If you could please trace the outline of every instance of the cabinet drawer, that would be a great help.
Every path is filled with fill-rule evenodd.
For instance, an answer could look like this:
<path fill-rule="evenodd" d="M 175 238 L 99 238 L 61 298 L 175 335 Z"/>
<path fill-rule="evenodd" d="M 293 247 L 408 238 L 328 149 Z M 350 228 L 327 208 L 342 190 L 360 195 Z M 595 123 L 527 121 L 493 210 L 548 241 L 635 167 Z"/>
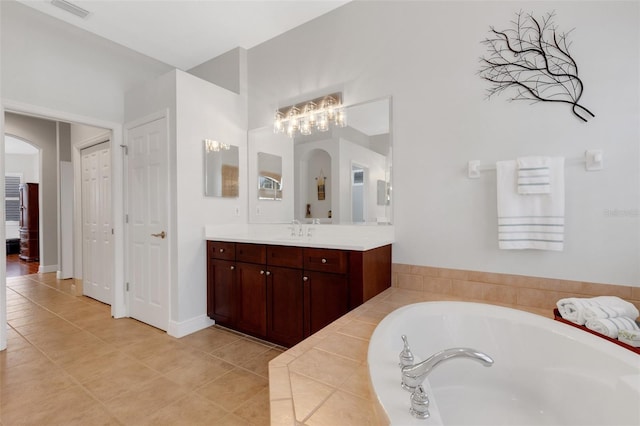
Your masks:
<path fill-rule="evenodd" d="M 271 266 L 277 266 L 293 268 L 303 268 L 303 250 L 301 247 L 285 246 L 267 246 L 267 264 Z"/>
<path fill-rule="evenodd" d="M 304 248 L 303 263 L 304 270 L 310 270 L 314 271 L 338 273 L 346 273 L 348 268 L 348 252 L 341 250 L 310 248 Z"/>
<path fill-rule="evenodd" d="M 235 260 L 235 243 L 230 242 L 207 241 L 208 257 L 211 258 L 226 260 Z"/>
<path fill-rule="evenodd" d="M 242 262 L 261 264 L 266 264 L 266 246 L 259 244 L 236 243 L 236 257 L 237 261 Z"/>

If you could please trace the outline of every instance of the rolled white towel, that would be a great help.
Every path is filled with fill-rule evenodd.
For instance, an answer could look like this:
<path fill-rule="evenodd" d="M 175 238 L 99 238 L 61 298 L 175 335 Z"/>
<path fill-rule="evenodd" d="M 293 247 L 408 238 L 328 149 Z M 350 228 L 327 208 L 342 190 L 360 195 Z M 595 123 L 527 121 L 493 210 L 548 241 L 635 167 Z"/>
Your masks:
<path fill-rule="evenodd" d="M 640 347 L 640 330 L 628 330 L 624 329 L 619 331 L 618 340 L 627 344 L 634 347 Z"/>
<path fill-rule="evenodd" d="M 562 318 L 566 319 L 580 325 L 584 325 L 590 318 L 610 318 L 624 316 L 634 319 L 640 315 L 637 308 L 632 304 L 616 296 L 600 296 L 591 298 L 568 298 L 560 299 L 556 304 Z"/>
<path fill-rule="evenodd" d="M 619 331 L 624 330 L 639 331 L 640 328 L 634 320 L 628 317 L 621 316 L 623 317 L 603 318 L 593 318 L 588 320 L 585 325 L 589 329 L 614 339 L 618 338 Z"/>

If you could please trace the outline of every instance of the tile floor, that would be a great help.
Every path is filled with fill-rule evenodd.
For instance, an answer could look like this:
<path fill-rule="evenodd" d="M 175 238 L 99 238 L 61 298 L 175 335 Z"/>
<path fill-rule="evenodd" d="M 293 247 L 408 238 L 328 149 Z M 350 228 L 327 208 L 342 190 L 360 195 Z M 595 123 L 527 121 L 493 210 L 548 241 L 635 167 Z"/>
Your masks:
<path fill-rule="evenodd" d="M 132 319 L 114 319 L 110 317 L 110 307 L 87 297 L 75 297 L 70 294 L 71 280 L 56 280 L 55 273 L 7 278 L 8 349 L 0 353 L 0 425 L 198 425 L 269 425 L 268 361 L 283 352 L 282 348 L 214 326 L 180 339 L 173 338 L 161 331 Z"/>

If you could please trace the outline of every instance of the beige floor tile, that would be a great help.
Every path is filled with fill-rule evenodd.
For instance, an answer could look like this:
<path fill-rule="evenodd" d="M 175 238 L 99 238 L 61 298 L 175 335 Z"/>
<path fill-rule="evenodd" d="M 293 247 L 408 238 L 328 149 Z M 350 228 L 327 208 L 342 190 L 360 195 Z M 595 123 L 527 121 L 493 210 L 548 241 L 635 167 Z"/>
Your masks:
<path fill-rule="evenodd" d="M 333 354 L 316 349 L 311 349 L 289 364 L 289 371 L 304 375 L 327 384 L 334 387 L 340 386 L 346 379 L 352 375 L 359 363 L 355 361 Z"/>
<path fill-rule="evenodd" d="M 293 400 L 296 418 L 296 420 L 302 422 L 326 399 L 335 391 L 335 388 L 301 375 L 293 373 L 290 376 L 292 392 L 294 396 Z"/>
<path fill-rule="evenodd" d="M 149 356 L 142 359 L 140 361 L 149 367 L 164 374 L 166 374 L 176 369 L 183 367 L 187 367 L 198 360 L 201 356 L 202 352 L 190 347 L 183 347 L 181 346 L 174 349 L 158 351 Z"/>
<path fill-rule="evenodd" d="M 161 377 L 153 380 L 136 389 L 130 390 L 105 403 L 105 405 L 113 415 L 125 424 L 137 425 L 145 422 L 150 416 L 179 399 L 187 395 L 183 390 L 167 379 Z"/>
<path fill-rule="evenodd" d="M 333 394 L 328 399 L 305 423 L 310 426 L 333 426 L 337 425 L 346 426 L 378 425 L 372 401 L 366 401 L 344 392 L 338 391 Z"/>
<path fill-rule="evenodd" d="M 242 338 L 211 352 L 212 355 L 229 362 L 240 365 L 251 359 L 268 351 L 270 347 L 266 345 Z"/>
<path fill-rule="evenodd" d="M 260 376 L 241 369 L 235 369 L 221 377 L 205 385 L 198 390 L 198 394 L 202 395 L 228 411 L 233 411 L 250 399 L 268 387 L 268 381 Z"/>
<path fill-rule="evenodd" d="M 258 425 L 268 425 L 270 421 L 270 409 L 269 390 L 265 388 L 234 411 L 234 414 L 246 420 L 249 424 Z"/>
<path fill-rule="evenodd" d="M 254 357 L 238 365 L 268 379 L 269 375 L 269 371 L 268 367 L 270 361 L 281 354 L 283 350 L 277 349 L 270 349 L 265 352 Z"/>
<path fill-rule="evenodd" d="M 7 299 L 9 328 L 7 334 L 8 349 L 0 353 L 0 426 L 27 425 L 166 425 L 269 425 L 268 363 L 281 353 L 282 348 L 215 326 L 181 339 L 176 339 L 159 330 L 131 319 L 114 319 L 110 317 L 110 307 L 92 299 L 64 294 L 68 286 L 56 280 L 55 273 L 8 280 Z"/>
<path fill-rule="evenodd" d="M 128 391 L 133 391 L 145 385 L 150 381 L 160 377 L 159 373 L 144 366 L 137 362 L 126 363 L 118 372 L 108 371 L 84 383 L 84 387 L 97 399 L 103 402 L 107 402 Z"/>
<path fill-rule="evenodd" d="M 53 367 L 49 372 L 39 376 L 33 376 L 28 372 L 15 380 L 0 380 L 0 411 L 21 407 L 27 411 L 30 406 L 34 405 L 56 393 L 63 391 L 77 385 L 77 382 L 72 379 L 69 375 Z"/>
<path fill-rule="evenodd" d="M 165 374 L 165 377 L 180 385 L 194 389 L 202 385 L 220 377 L 236 367 L 233 365 L 207 354 L 204 353 L 193 358 L 187 363 L 183 363 L 178 367 Z"/>
<path fill-rule="evenodd" d="M 261 425 L 256 425 L 248 424 L 246 420 L 234 414 L 228 414 L 228 415 L 216 421 L 216 426 L 263 426 Z"/>
<path fill-rule="evenodd" d="M 222 330 L 213 327 L 209 327 L 196 333 L 186 336 L 180 340 L 184 342 L 206 352 L 211 352 L 216 350 L 223 346 L 228 345 L 242 338 L 238 335 Z"/>
<path fill-rule="evenodd" d="M 195 394 L 188 394 L 188 395 L 161 409 L 147 419 L 142 423 L 154 426 L 167 426 L 184 425 L 193 426 L 218 424 L 218 420 L 225 417 L 228 413 L 224 410 L 205 398 Z"/>
<path fill-rule="evenodd" d="M 343 334 L 335 333 L 326 338 L 316 346 L 319 349 L 351 359 L 357 362 L 360 362 L 367 357 L 368 345 L 368 341 L 362 339 L 349 336 Z"/>
<path fill-rule="evenodd" d="M 1 415 L 1 420 L 3 424 L 10 425 L 49 425 L 64 424 L 74 416 L 76 412 L 81 412 L 96 406 L 99 404 L 78 386 L 74 386 L 65 390 L 53 393 L 44 399 L 40 400 L 36 403 L 31 403 L 24 406 L 19 406 L 3 409 Z"/>

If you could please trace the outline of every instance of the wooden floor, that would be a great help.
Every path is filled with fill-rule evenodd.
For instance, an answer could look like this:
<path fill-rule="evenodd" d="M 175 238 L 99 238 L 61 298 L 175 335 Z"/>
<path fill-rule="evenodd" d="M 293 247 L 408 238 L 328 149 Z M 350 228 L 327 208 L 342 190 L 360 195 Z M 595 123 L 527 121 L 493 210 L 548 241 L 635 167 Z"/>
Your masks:
<path fill-rule="evenodd" d="M 19 259 L 19 254 L 11 254 L 6 256 L 6 277 L 13 277 L 34 274 L 38 273 L 39 266 L 39 262 L 29 262 Z"/>

